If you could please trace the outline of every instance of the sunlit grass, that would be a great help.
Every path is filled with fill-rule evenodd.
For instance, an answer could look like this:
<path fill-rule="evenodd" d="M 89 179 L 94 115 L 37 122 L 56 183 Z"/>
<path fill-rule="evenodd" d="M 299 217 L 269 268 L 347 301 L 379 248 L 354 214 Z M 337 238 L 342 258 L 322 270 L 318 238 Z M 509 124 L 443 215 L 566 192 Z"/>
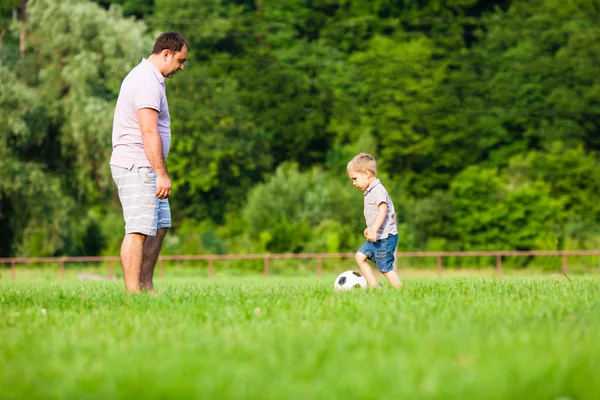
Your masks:
<path fill-rule="evenodd" d="M 325 279 L 272 277 L 200 279 L 176 276 L 160 281 L 157 295 L 125 295 L 121 280 L 79 282 L 75 280 L 39 282 L 1 280 L 0 285 L 0 398 L 37 398 L 112 399 L 141 398 L 243 398 L 262 399 L 403 398 L 552 399 L 562 397 L 576 399 L 595 398 L 600 391 L 597 373 L 600 368 L 600 297 L 600 279 L 587 277 L 504 278 L 472 278 L 408 279 L 400 292 L 390 288 L 334 293 L 329 275 Z"/>

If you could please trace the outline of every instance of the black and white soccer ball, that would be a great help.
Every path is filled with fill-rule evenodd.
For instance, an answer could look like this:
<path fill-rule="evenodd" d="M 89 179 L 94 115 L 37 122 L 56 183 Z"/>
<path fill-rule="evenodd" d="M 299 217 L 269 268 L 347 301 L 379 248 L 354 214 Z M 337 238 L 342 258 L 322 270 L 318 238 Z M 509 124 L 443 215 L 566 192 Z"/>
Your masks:
<path fill-rule="evenodd" d="M 367 287 L 367 282 L 365 278 L 358 272 L 354 271 L 345 271 L 338 276 L 335 281 L 334 286 L 334 290 L 338 291 L 345 290 L 359 289 Z"/>

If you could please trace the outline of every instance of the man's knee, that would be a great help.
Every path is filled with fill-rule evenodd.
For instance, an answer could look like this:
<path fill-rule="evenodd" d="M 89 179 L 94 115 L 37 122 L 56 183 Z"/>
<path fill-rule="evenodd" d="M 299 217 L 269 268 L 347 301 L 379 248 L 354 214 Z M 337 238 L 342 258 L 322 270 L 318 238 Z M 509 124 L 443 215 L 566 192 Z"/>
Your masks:
<path fill-rule="evenodd" d="M 156 237 L 161 239 L 165 236 L 169 229 L 169 227 L 163 227 L 158 229 L 156 233 Z"/>
<path fill-rule="evenodd" d="M 147 235 L 146 234 L 138 233 L 126 233 L 125 238 L 124 236 L 124 241 L 135 243 L 144 243 L 147 237 Z"/>

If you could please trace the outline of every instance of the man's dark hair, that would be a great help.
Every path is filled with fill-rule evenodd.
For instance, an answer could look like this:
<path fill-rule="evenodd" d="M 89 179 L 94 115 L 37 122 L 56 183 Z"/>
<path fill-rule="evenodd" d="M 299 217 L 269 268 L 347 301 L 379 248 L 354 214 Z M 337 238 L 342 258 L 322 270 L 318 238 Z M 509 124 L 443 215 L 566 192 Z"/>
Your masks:
<path fill-rule="evenodd" d="M 175 53 L 181 51 L 184 46 L 186 47 L 189 52 L 190 48 L 187 42 L 181 34 L 177 32 L 165 32 L 160 35 L 155 41 L 153 49 L 152 54 L 158 54 L 165 50 L 169 50 Z"/>

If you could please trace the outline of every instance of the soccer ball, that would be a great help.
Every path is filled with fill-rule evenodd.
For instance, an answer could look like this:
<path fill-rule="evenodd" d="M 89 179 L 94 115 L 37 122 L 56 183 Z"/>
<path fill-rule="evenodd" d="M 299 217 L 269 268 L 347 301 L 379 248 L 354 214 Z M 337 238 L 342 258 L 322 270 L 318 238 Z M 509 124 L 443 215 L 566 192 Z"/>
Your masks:
<path fill-rule="evenodd" d="M 354 271 L 345 271 L 338 276 L 335 281 L 334 286 L 334 290 L 338 291 L 345 290 L 349 290 L 357 288 L 364 288 L 367 286 L 367 282 L 365 278 L 358 272 Z"/>

